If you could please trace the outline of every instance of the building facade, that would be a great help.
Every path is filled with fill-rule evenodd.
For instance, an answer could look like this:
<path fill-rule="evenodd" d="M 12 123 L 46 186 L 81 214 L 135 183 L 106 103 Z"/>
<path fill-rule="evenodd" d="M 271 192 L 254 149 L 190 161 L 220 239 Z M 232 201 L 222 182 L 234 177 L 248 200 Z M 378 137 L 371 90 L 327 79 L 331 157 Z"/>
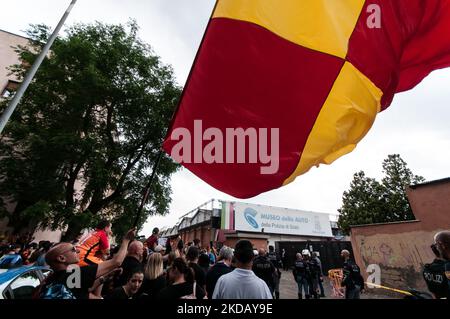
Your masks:
<path fill-rule="evenodd" d="M 19 63 L 18 57 L 15 48 L 19 45 L 26 46 L 28 42 L 28 39 L 21 36 L 10 33 L 6 31 L 0 30 L 0 100 L 10 96 L 13 90 L 18 87 L 19 81 L 17 78 L 9 74 L 11 72 L 7 69 L 13 65 Z M 8 220 L 9 219 L 5 218 L 0 220 L 0 235 L 6 235 L 11 230 L 7 228 Z M 3 199 L 6 204 L 6 209 L 8 212 L 12 212 L 16 204 L 3 197 Z"/>
<path fill-rule="evenodd" d="M 19 80 L 15 76 L 8 74 L 11 72 L 7 69 L 11 66 L 19 63 L 18 56 L 14 49 L 18 46 L 26 46 L 29 40 L 27 38 L 7 32 L 7 31 L 0 30 L 0 93 L 2 98 L 9 97 L 14 90 L 16 90 L 19 84 Z"/>
<path fill-rule="evenodd" d="M 16 91 L 20 84 L 19 79 L 10 74 L 9 67 L 13 65 L 21 63 L 16 52 L 15 51 L 18 46 L 27 46 L 29 43 L 29 39 L 25 37 L 2 30 L 0 30 L 0 99 L 4 99 L 11 96 L 15 90 Z M 52 242 L 58 242 L 61 238 L 62 231 L 44 231 L 38 230 L 33 235 L 35 243 L 41 240 L 48 240 Z M 8 227 L 8 219 L 6 218 L 0 220 L 0 237 L 6 237 L 12 233 L 12 229 Z M 11 213 L 15 210 L 16 203 L 10 200 L 3 198 L 3 199 L 6 204 L 6 210 Z"/>
<path fill-rule="evenodd" d="M 277 242 L 335 241 L 341 239 L 338 235 L 337 224 L 329 220 L 329 214 L 275 207 L 238 202 L 217 201 L 213 200 L 184 215 L 178 224 L 162 232 L 161 237 L 174 238 L 180 237 L 184 243 L 189 243 L 195 239 L 199 239 L 203 248 L 213 245 L 217 247 L 225 246 L 234 247 L 237 241 L 244 239 L 250 240 L 255 249 L 262 248 L 267 249 L 269 245 L 276 246 Z"/>

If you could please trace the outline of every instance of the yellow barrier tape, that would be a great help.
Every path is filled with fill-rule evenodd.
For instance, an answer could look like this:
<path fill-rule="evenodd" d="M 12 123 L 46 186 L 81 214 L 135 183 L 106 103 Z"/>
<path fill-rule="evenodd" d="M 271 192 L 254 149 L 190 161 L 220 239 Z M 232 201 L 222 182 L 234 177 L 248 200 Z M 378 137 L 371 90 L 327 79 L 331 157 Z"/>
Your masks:
<path fill-rule="evenodd" d="M 373 283 L 366 282 L 365 284 L 369 287 L 372 287 L 379 288 L 395 292 L 411 296 L 413 295 L 410 292 L 402 290 L 392 288 L 379 285 L 377 285 Z"/>

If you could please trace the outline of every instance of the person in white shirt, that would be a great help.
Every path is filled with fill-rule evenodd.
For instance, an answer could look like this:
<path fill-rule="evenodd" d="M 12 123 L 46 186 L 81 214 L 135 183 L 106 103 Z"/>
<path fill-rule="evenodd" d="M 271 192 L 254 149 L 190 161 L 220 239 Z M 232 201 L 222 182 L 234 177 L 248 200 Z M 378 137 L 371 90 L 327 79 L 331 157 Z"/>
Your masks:
<path fill-rule="evenodd" d="M 247 240 L 239 240 L 235 247 L 234 254 L 237 261 L 236 266 L 237 268 L 228 274 L 221 276 L 217 283 L 213 294 L 212 299 L 273 299 L 272 295 L 267 285 L 263 280 L 256 276 L 252 270 L 253 260 L 254 256 L 253 249 L 251 242 Z"/>

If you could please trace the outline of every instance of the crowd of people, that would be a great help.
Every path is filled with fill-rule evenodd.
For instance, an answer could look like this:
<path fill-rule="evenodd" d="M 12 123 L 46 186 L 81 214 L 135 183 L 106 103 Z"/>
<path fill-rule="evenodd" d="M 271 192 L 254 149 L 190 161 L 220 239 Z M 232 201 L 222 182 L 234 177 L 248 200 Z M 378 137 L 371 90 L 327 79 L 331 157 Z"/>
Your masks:
<path fill-rule="evenodd" d="M 256 249 L 249 240 L 239 240 L 233 248 L 224 246 L 218 251 L 211 244 L 203 248 L 199 239 L 186 243 L 179 237 L 173 240 L 160 240 L 158 227 L 154 229 L 151 236 L 146 240 L 136 240 L 136 233 L 134 229 L 130 230 L 122 240 L 120 245 L 110 250 L 111 223 L 104 221 L 98 224 L 95 230 L 70 242 L 51 243 L 47 241 L 29 244 L 26 239 L 18 240 L 12 244 L 0 246 L 0 267 L 30 265 L 47 266 L 53 271 L 35 291 L 34 298 L 47 299 L 141 299 L 164 300 L 187 299 L 280 299 L 280 289 L 281 269 L 286 269 L 285 251 L 276 254 L 273 246 L 269 246 L 268 252 L 263 248 Z M 323 285 L 323 271 L 321 262 L 316 253 L 306 249 L 297 254 L 292 270 L 293 277 L 298 287 L 298 299 L 304 299 L 325 297 Z M 437 257 L 433 263 L 425 266 L 424 277 L 430 289 L 436 298 L 448 296 L 450 289 L 450 269 L 449 264 L 450 236 L 448 231 L 437 234 L 432 248 Z M 364 279 L 358 266 L 350 257 L 350 252 L 344 249 L 341 253 L 344 262 L 342 284 L 345 289 L 345 299 L 358 299 L 365 286 Z M 439 283 L 436 278 L 442 279 Z"/>
<path fill-rule="evenodd" d="M 52 246 L 54 244 L 49 241 L 41 241 L 38 243 L 32 242 L 33 239 L 29 233 L 23 236 L 18 236 L 11 238 L 2 240 L 0 244 L 0 268 L 19 267 L 25 265 L 30 265 L 45 266 L 45 255 Z"/>
<path fill-rule="evenodd" d="M 262 248 L 255 257 L 255 249 L 250 241 L 244 240 L 239 241 L 234 248 L 224 246 L 218 251 L 212 246 L 201 247 L 201 242 L 197 239 L 185 244 L 180 238 L 166 241 L 165 245 L 160 244 L 158 227 L 154 229 L 151 236 L 145 241 L 136 240 L 135 230 L 130 230 L 123 239 L 120 246 L 110 249 L 111 223 L 102 220 L 93 231 L 71 242 L 28 244 L 22 246 L 18 244 L 10 245 L 3 252 L 0 261 L 13 267 L 29 264 L 48 266 L 52 271 L 43 284 L 37 288 L 33 298 L 50 299 L 156 299 L 164 300 L 177 299 L 266 299 L 279 298 L 280 263 L 271 246 L 269 254 Z M 73 268 L 78 267 L 78 273 Z"/>
<path fill-rule="evenodd" d="M 306 249 L 301 252 L 296 254 L 296 259 L 294 265 L 293 275 L 296 282 L 298 286 L 298 298 L 303 300 L 303 296 L 307 299 L 313 298 L 317 299 L 320 297 L 325 297 L 323 285 L 323 274 L 321 262 L 315 253 L 311 254 L 309 250 Z"/>

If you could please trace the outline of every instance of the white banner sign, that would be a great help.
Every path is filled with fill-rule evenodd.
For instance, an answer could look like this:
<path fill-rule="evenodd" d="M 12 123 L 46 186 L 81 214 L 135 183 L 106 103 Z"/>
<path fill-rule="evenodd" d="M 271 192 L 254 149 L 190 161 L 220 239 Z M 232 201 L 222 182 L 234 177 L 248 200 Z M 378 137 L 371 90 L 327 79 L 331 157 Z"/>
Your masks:
<path fill-rule="evenodd" d="M 158 241 L 158 245 L 162 246 L 162 247 L 166 248 L 167 240 L 167 238 L 159 238 Z"/>
<path fill-rule="evenodd" d="M 292 235 L 317 236 L 322 237 L 333 237 L 329 218 L 329 214 L 318 213 L 282 208 L 235 202 L 235 230 L 253 232 L 261 232 L 263 228 L 265 233 L 270 233 Z"/>

